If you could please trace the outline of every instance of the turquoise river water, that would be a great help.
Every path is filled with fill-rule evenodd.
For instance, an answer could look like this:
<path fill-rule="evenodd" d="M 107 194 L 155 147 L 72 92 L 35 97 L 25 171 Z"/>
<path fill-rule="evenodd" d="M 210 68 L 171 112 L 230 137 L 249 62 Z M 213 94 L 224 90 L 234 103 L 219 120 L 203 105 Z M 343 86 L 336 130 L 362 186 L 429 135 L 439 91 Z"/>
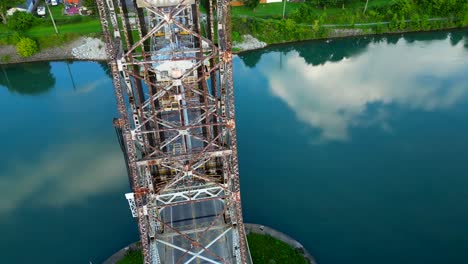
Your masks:
<path fill-rule="evenodd" d="M 403 36 L 369 37 L 290 44 L 241 54 L 234 59 L 241 186 L 245 221 L 265 224 L 291 235 L 303 244 L 321 264 L 464 264 L 468 259 L 468 30 L 437 33 L 408 34 Z M 100 263 L 118 249 L 138 239 L 137 230 L 124 195 L 129 189 L 123 159 L 111 121 L 117 115 L 112 83 L 104 65 L 92 62 L 42 62 L 30 64 L 0 66 L 0 111 L 2 115 L 0 129 L 0 263 Z"/>

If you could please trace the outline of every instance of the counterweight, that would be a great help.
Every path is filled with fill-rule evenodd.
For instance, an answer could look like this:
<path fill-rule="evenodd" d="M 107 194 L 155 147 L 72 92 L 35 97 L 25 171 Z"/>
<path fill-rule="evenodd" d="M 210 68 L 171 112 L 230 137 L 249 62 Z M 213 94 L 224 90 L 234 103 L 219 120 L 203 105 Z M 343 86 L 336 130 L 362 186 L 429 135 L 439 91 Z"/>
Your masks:
<path fill-rule="evenodd" d="M 119 118 L 114 121 L 127 165 L 130 184 L 133 192 L 126 194 L 133 216 L 137 218 L 145 263 L 252 263 L 247 244 L 242 218 L 237 151 L 231 45 L 230 1 L 207 1 L 207 14 L 201 15 L 199 0 L 97 0 L 100 17 L 116 95 Z"/>

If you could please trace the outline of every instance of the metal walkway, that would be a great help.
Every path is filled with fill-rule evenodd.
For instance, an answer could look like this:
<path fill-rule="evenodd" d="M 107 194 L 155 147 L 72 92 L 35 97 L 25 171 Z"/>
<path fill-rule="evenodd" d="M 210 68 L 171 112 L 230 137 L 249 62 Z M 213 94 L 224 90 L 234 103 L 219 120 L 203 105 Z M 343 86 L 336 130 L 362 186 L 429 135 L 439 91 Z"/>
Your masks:
<path fill-rule="evenodd" d="M 207 14 L 201 17 L 199 0 L 97 0 L 100 17 L 115 88 L 119 118 L 114 121 L 126 162 L 132 193 L 126 194 L 133 216 L 137 218 L 145 263 L 251 263 L 242 218 L 237 155 L 230 30 L 230 3 L 226 1 L 207 1 Z"/>

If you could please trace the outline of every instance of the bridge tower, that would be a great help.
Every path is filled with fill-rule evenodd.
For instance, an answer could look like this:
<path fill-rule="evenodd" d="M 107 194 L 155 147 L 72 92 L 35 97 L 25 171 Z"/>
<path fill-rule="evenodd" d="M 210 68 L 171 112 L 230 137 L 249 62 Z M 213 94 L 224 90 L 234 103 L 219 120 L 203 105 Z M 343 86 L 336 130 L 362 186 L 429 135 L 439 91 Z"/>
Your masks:
<path fill-rule="evenodd" d="M 137 220 L 145 263 L 251 263 L 242 219 L 237 152 L 231 46 L 230 3 L 226 0 L 208 0 L 205 9 L 207 14 L 201 14 L 199 0 L 97 0 L 98 8 L 111 69 L 119 116 L 114 122 L 125 158 L 132 192 L 126 194 L 133 215 Z"/>

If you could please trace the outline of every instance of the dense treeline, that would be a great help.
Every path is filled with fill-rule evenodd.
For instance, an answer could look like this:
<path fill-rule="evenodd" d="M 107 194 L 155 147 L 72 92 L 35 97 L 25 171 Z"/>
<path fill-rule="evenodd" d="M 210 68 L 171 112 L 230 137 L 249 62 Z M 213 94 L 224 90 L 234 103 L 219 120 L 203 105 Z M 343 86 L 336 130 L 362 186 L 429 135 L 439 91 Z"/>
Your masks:
<path fill-rule="evenodd" d="M 357 23 L 378 23 L 360 27 L 363 33 L 380 33 L 406 31 L 432 30 L 468 26 L 468 0 L 368 0 L 368 7 L 365 0 L 305 0 L 300 6 L 285 19 L 275 17 L 264 19 L 253 17 L 233 17 L 233 40 L 239 40 L 243 34 L 250 34 L 259 39 L 268 43 L 275 43 L 308 39 L 327 37 L 330 30 L 341 25 L 348 28 L 354 28 Z M 333 27 L 322 27 L 326 24 L 335 26 Z"/>
<path fill-rule="evenodd" d="M 296 12 L 290 16 L 298 23 L 311 23 L 318 19 L 322 18 L 328 23 L 346 23 L 353 24 L 357 22 L 374 22 L 398 20 L 408 20 L 414 18 L 418 20 L 424 17 L 429 18 L 447 18 L 453 21 L 459 21 L 459 25 L 468 24 L 468 2 L 465 0 L 390 0 L 386 1 L 378 0 L 369 0 L 369 8 L 365 9 L 364 6 L 365 1 L 349 0 L 306 0 Z M 342 8 L 341 12 L 336 11 L 337 6 Z M 354 8 L 345 8 L 345 6 L 350 6 Z M 318 13 L 319 8 L 324 11 Z M 355 8 L 357 6 L 361 8 Z"/>

